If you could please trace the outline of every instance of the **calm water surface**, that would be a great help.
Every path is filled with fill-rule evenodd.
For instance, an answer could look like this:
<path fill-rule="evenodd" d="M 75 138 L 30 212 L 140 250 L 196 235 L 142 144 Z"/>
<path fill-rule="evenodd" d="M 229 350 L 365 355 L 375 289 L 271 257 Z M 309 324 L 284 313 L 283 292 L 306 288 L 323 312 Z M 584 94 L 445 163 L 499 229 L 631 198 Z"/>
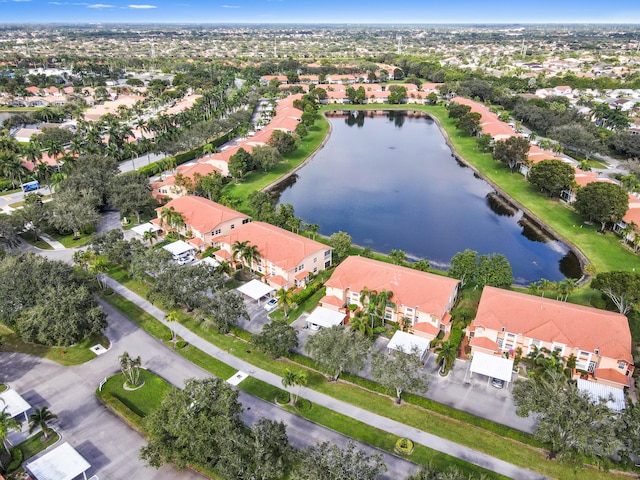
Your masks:
<path fill-rule="evenodd" d="M 329 116 L 333 131 L 324 148 L 292 178 L 281 186 L 279 202 L 292 204 L 298 216 L 306 222 L 320 224 L 320 233 L 328 235 L 341 230 L 350 233 L 354 243 L 386 253 L 393 249 L 404 250 L 411 259 L 425 258 L 439 268 L 447 268 L 452 255 L 465 249 L 477 250 L 480 254 L 502 253 L 510 260 L 516 283 L 525 284 L 544 278 L 555 281 L 580 275 L 577 259 L 564 244 L 541 234 L 538 228 L 519 211 L 506 205 L 486 182 L 476 177 L 472 170 L 458 164 L 433 120 L 420 116 L 411 116 L 404 112 L 387 112 L 384 116 L 361 112 L 352 112 L 348 115 Z"/>

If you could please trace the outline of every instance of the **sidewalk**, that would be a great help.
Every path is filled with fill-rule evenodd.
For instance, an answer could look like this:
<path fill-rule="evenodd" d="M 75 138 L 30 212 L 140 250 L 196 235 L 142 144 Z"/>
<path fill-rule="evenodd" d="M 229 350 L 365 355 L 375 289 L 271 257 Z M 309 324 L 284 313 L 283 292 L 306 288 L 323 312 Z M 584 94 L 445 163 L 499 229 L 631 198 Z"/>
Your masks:
<path fill-rule="evenodd" d="M 66 248 L 63 244 L 54 239 L 48 235 L 43 233 L 40 233 L 40 238 L 53 247 L 54 250 L 65 250 Z"/>
<path fill-rule="evenodd" d="M 522 480 L 545 479 L 542 475 L 516 466 L 488 455 L 390 419 L 333 398 L 310 389 L 305 389 L 304 397 L 315 403 L 397 436 L 410 438 L 417 443 L 511 478 Z M 172 326 L 178 335 L 191 344 L 217 359 L 237 369 L 274 386 L 282 388 L 281 377 L 261 369 L 236 357 L 204 340 L 183 326 L 179 324 Z M 166 313 L 108 276 L 105 283 L 116 292 L 135 304 L 169 327 L 165 319 Z"/>

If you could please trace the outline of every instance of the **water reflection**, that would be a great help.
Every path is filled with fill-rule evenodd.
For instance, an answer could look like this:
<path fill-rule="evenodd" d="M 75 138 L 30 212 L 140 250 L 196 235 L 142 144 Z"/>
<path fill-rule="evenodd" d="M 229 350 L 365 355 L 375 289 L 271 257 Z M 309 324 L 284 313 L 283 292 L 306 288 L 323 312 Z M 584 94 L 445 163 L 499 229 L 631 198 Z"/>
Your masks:
<path fill-rule="evenodd" d="M 341 230 L 350 233 L 355 244 L 366 245 L 377 251 L 403 250 L 411 258 L 425 258 L 433 265 L 446 266 L 454 254 L 468 248 L 483 254 L 502 253 L 509 259 L 517 283 L 526 284 L 544 277 L 555 282 L 569 275 L 577 278 L 580 274 L 577 260 L 561 242 L 549 238 L 541 239 L 535 227 L 523 217 L 523 213 L 497 197 L 492 187 L 477 177 L 472 169 L 460 168 L 435 123 L 427 121 L 421 114 L 409 116 L 395 111 L 372 117 L 370 112 L 337 111 L 328 117 L 332 125 L 331 137 L 315 157 L 281 188 L 279 202 L 292 204 L 298 216 L 306 222 L 320 225 L 320 233 L 328 235 Z"/>

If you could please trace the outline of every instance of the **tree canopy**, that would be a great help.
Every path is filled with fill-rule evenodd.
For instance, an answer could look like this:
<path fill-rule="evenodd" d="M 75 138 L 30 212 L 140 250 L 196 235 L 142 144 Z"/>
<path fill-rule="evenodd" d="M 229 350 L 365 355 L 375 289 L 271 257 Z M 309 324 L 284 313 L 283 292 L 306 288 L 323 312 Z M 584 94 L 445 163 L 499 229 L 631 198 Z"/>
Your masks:
<path fill-rule="evenodd" d="M 572 166 L 560 160 L 544 160 L 533 165 L 530 170 L 527 177 L 529 182 L 537 187 L 542 191 L 547 191 L 551 197 L 557 197 L 565 189 L 571 186 L 575 177 L 575 171 Z"/>
<path fill-rule="evenodd" d="M 360 370 L 364 364 L 364 360 L 367 356 L 372 344 L 371 339 L 358 331 L 349 331 L 339 324 L 330 328 L 324 328 L 308 339 L 305 349 L 310 356 L 323 365 L 328 373 L 335 381 L 345 369 L 354 373 Z"/>
<path fill-rule="evenodd" d="M 619 312 L 625 315 L 631 311 L 634 306 L 640 299 L 640 274 L 635 272 L 619 271 L 613 271 L 611 272 L 605 272 L 597 274 L 591 283 L 591 288 L 602 291 L 615 305 Z"/>
<path fill-rule="evenodd" d="M 591 182 L 577 191 L 574 207 L 580 216 L 590 221 L 595 221 L 601 223 L 601 230 L 604 231 L 607 223 L 617 223 L 626 213 L 629 206 L 628 194 L 622 187 L 616 184 L 607 182 Z"/>

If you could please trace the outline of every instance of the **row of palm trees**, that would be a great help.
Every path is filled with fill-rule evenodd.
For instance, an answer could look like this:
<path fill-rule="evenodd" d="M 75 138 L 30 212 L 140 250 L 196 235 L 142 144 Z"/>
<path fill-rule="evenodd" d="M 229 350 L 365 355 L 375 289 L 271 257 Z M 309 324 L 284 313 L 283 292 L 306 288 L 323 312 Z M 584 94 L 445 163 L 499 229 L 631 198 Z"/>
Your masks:
<path fill-rule="evenodd" d="M 528 288 L 529 293 L 535 295 L 540 294 L 543 298 L 547 292 L 555 292 L 557 300 L 565 301 L 566 303 L 568 297 L 575 289 L 577 285 L 577 281 L 571 278 L 567 278 L 558 282 L 553 282 L 544 278 L 539 281 L 531 283 Z"/>

